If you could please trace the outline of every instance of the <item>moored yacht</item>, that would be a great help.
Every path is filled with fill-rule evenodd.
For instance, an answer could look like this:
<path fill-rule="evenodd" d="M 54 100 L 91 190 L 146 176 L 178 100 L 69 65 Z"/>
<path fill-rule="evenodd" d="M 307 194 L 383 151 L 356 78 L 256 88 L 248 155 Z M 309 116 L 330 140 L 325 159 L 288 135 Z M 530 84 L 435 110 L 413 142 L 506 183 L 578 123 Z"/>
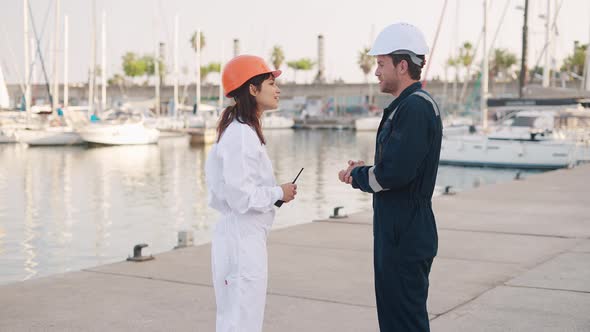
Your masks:
<path fill-rule="evenodd" d="M 142 121 L 143 117 L 140 113 L 133 113 L 116 111 L 112 111 L 105 119 L 98 121 L 80 129 L 79 133 L 83 140 L 89 143 L 95 144 L 112 145 L 130 145 L 153 144 L 157 143 L 159 136 L 159 132 L 157 129 L 146 127 Z"/>
<path fill-rule="evenodd" d="M 557 112 L 545 111 L 521 111 L 515 113 L 511 118 L 506 120 L 500 125 L 485 133 L 470 135 L 448 136 L 443 139 L 440 161 L 441 164 L 447 164 L 469 166 L 505 167 L 516 168 L 552 169 L 568 167 L 578 162 L 581 147 L 581 142 L 571 138 L 565 131 L 560 131 L 555 128 L 554 121 Z"/>

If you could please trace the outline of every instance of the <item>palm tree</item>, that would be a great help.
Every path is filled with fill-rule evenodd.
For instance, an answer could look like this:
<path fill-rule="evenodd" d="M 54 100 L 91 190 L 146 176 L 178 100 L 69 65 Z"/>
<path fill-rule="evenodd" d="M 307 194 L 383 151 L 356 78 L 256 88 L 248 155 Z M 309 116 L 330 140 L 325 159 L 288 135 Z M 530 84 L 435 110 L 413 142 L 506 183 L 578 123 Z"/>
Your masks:
<path fill-rule="evenodd" d="M 126 96 L 126 93 L 125 88 L 127 84 L 127 83 L 124 76 L 120 74 L 114 74 L 112 78 L 108 80 L 108 85 L 117 85 L 119 88 L 121 95 Z"/>
<path fill-rule="evenodd" d="M 155 64 L 156 60 L 154 56 L 150 55 L 144 55 L 139 59 L 145 63 L 145 70 L 144 75 L 146 75 L 146 82 L 152 76 L 156 75 L 155 70 Z M 165 65 L 162 60 L 158 60 L 158 68 L 159 72 L 158 74 L 161 78 L 165 73 Z"/>
<path fill-rule="evenodd" d="M 288 67 L 292 68 L 294 71 L 294 81 L 296 81 L 296 79 L 297 71 L 301 70 L 306 71 L 308 71 L 312 69 L 315 64 L 311 59 L 307 58 L 303 58 L 301 59 L 287 62 Z"/>
<path fill-rule="evenodd" d="M 457 89 L 459 78 L 459 59 L 454 57 L 449 57 L 446 62 L 445 67 L 445 77 L 446 75 L 446 69 L 450 67 L 454 69 L 454 78 L 452 88 L 452 95 L 450 99 L 453 102 L 457 102 Z"/>
<path fill-rule="evenodd" d="M 455 66 L 457 72 L 460 65 L 465 68 L 465 76 L 461 93 L 460 98 L 456 101 L 463 103 L 466 95 L 467 84 L 470 78 L 470 68 L 473 62 L 474 58 L 474 52 L 473 47 L 471 43 L 466 41 L 463 45 L 459 50 L 459 54 L 456 60 L 457 62 Z M 456 71 L 456 81 L 458 76 Z"/>
<path fill-rule="evenodd" d="M 448 88 L 447 88 L 449 80 L 448 77 L 448 69 L 451 68 L 455 68 L 456 70 L 456 59 L 452 57 L 449 57 L 446 61 L 444 67 L 444 77 L 443 94 L 445 97 L 445 102 L 446 102 L 450 99 L 448 93 Z M 455 79 L 453 85 L 453 94 L 452 98 L 455 98 L 456 96 L 457 83 L 457 79 Z M 457 78 L 457 75 L 455 75 L 455 78 Z"/>
<path fill-rule="evenodd" d="M 294 78 L 293 80 L 296 84 L 296 78 L 298 69 L 297 62 L 297 61 L 293 60 L 295 61 L 289 61 L 287 62 L 287 66 L 292 69 L 293 69 L 294 73 Z"/>
<path fill-rule="evenodd" d="M 146 80 L 144 81 L 144 85 L 148 86 L 150 76 L 154 75 L 155 73 L 155 61 L 153 56 L 149 55 L 145 55 L 141 57 L 141 62 L 142 60 L 145 64 L 145 68 L 144 75 L 146 76 Z"/>
<path fill-rule="evenodd" d="M 446 61 L 445 66 L 445 70 L 449 67 L 454 68 L 454 73 L 455 75 L 452 88 L 452 96 L 451 100 L 455 103 L 460 103 L 464 98 L 470 74 L 470 66 L 472 65 L 474 57 L 474 52 L 472 44 L 466 40 L 459 49 L 459 54 L 455 57 L 451 57 Z M 460 73 L 461 68 L 465 68 L 465 78 L 464 78 L 462 90 L 460 95 L 458 95 L 459 71 Z"/>
<path fill-rule="evenodd" d="M 129 77 L 133 80 L 135 77 L 144 76 L 146 69 L 146 63 L 143 58 L 141 58 L 136 54 L 132 52 L 126 52 L 122 57 L 123 62 L 122 66 L 124 74 Z"/>
<path fill-rule="evenodd" d="M 574 52 L 564 59 L 564 62 L 561 68 L 561 71 L 565 71 L 569 72 L 574 73 L 579 76 L 584 76 L 584 69 L 586 56 L 586 52 L 588 48 L 589 44 L 580 44 L 576 41 L 574 44 Z"/>
<path fill-rule="evenodd" d="M 517 63 L 517 59 L 516 55 L 512 53 L 505 49 L 493 49 L 493 57 L 490 64 L 489 71 L 490 86 L 493 92 L 495 89 L 495 81 L 499 78 L 507 78 L 511 76 L 510 72 L 512 67 Z"/>
<path fill-rule="evenodd" d="M 464 42 L 463 46 L 460 48 L 458 61 L 463 67 L 467 68 L 472 65 L 473 59 L 473 47 L 471 43 L 469 42 Z"/>
<path fill-rule="evenodd" d="M 196 53 L 197 50 L 197 43 L 196 37 L 197 39 L 197 32 L 195 31 L 192 35 L 190 39 L 190 42 L 191 46 Z M 206 42 L 206 40 L 203 32 L 201 30 L 200 37 L 200 47 L 201 51 L 205 48 Z"/>
<path fill-rule="evenodd" d="M 492 60 L 492 64 L 490 70 L 492 74 L 491 77 L 495 78 L 501 74 L 506 77 L 510 76 L 510 68 L 517 63 L 517 59 L 516 55 L 512 53 L 505 49 L 494 49 L 494 56 Z"/>
<path fill-rule="evenodd" d="M 369 55 L 370 48 L 366 47 L 363 48 L 363 49 L 359 51 L 358 58 L 357 62 L 363 72 L 365 76 L 365 80 L 368 84 L 368 76 L 371 71 L 375 61 L 373 56 Z"/>
<path fill-rule="evenodd" d="M 273 48 L 271 55 L 271 62 L 275 68 L 275 70 L 278 70 L 284 61 L 285 60 L 285 56 L 281 46 L 277 45 L 276 44 Z"/>
<path fill-rule="evenodd" d="M 369 90 L 368 100 L 367 101 L 369 110 L 373 104 L 373 88 L 369 81 L 369 73 L 371 72 L 374 65 L 375 61 L 374 57 L 368 54 L 370 47 L 365 47 L 359 51 L 357 63 L 364 74 L 365 78 L 365 83 L 367 83 Z"/>
<path fill-rule="evenodd" d="M 208 75 L 213 72 L 220 72 L 221 68 L 221 64 L 218 62 L 212 62 L 204 66 L 201 66 L 201 72 L 200 70 L 201 76 L 201 81 L 205 81 Z"/>

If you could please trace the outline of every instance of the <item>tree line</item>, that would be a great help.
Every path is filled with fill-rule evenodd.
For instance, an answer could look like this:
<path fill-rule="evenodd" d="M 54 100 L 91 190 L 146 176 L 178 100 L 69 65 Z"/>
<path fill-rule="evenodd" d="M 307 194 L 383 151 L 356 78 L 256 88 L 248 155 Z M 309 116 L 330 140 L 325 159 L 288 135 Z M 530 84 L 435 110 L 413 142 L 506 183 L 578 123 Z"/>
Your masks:
<path fill-rule="evenodd" d="M 150 77 L 155 75 L 155 62 L 158 61 L 159 67 L 159 74 L 162 83 L 168 70 L 163 58 L 156 59 L 152 54 L 140 55 L 133 52 L 127 52 L 122 57 L 122 74 L 116 74 L 109 80 L 109 84 L 133 83 L 142 77 L 146 78 L 144 84 L 148 82 Z M 450 69 L 454 72 L 454 82 L 476 80 L 480 76 L 479 63 L 475 63 L 475 50 L 471 42 L 466 41 L 458 49 L 455 56 L 447 58 L 444 64 L 445 72 L 445 81 L 453 81 L 446 76 Z M 519 73 L 519 58 L 507 49 L 497 48 L 490 53 L 489 77 L 491 86 L 496 82 L 503 82 L 517 80 Z M 283 48 L 279 45 L 274 45 L 270 53 L 269 61 L 276 69 L 280 69 L 285 63 L 294 73 L 293 80 L 297 81 L 297 74 L 302 71 L 306 72 L 314 69 L 317 63 L 310 58 L 306 57 L 287 61 Z M 588 44 L 580 44 L 576 42 L 573 53 L 566 58 L 559 69 L 560 73 L 566 75 L 567 80 L 582 78 Z M 363 47 L 357 53 L 357 63 L 367 82 L 375 63 L 374 57 L 368 55 L 369 47 Z M 208 75 L 212 73 L 221 71 L 221 62 L 211 62 L 201 66 L 201 81 L 206 82 Z M 543 75 L 543 67 L 533 64 L 528 76 L 533 80 Z M 196 52 L 196 44 L 197 32 L 191 35 L 189 42 L 192 49 Z M 205 49 L 206 43 L 205 36 L 202 32 L 200 42 L 201 50 Z M 182 67 L 182 74 L 188 75 L 188 68 Z"/>

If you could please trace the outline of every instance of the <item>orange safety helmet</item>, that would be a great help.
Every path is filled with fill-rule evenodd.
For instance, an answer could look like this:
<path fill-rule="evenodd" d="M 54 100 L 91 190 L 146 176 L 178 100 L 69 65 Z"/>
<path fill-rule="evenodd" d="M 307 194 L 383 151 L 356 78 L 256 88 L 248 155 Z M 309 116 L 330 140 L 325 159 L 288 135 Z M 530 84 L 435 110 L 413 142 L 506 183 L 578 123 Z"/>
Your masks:
<path fill-rule="evenodd" d="M 263 59 L 257 56 L 249 55 L 239 55 L 230 60 L 224 67 L 222 75 L 222 82 L 225 96 L 228 97 L 230 93 L 241 86 L 251 78 L 261 74 L 270 73 L 276 78 L 281 75 L 282 71 L 280 70 L 272 70 Z"/>

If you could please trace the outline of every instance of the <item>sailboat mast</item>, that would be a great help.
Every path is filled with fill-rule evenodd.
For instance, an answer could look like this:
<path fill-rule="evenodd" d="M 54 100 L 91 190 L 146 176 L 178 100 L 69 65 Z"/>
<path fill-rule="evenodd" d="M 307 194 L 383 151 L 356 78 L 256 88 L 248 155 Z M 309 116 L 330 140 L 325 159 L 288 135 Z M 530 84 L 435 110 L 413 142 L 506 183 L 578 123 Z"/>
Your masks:
<path fill-rule="evenodd" d="M 527 46 L 528 24 L 528 7 L 529 1 L 525 0 L 524 13 L 524 21 L 522 33 L 522 49 L 521 64 L 519 82 L 519 97 L 522 98 L 523 96 L 523 91 L 525 83 L 526 78 L 527 66 Z"/>
<path fill-rule="evenodd" d="M 586 57 L 584 65 L 583 80 L 583 84 L 582 86 L 585 91 L 590 91 L 590 51 L 586 50 Z M 590 37 L 590 32 L 589 34 L 589 39 Z"/>
<path fill-rule="evenodd" d="M 54 113 L 57 112 L 59 101 L 59 66 L 58 68 L 59 62 L 58 56 L 59 44 L 59 25 L 60 19 L 59 15 L 60 7 L 60 0 L 57 0 L 55 10 L 55 22 L 54 29 L 53 44 L 54 48 L 53 51 L 54 55 L 53 76 L 53 87 L 52 110 Z"/>
<path fill-rule="evenodd" d="M 69 40 L 69 22 L 68 17 L 69 16 L 65 15 L 64 20 L 64 76 L 63 80 L 64 92 L 63 99 L 64 97 L 64 110 L 69 106 L 68 98 L 69 100 L 69 93 L 68 70 L 68 62 Z"/>
<path fill-rule="evenodd" d="M 91 40 L 92 38 L 91 45 L 91 62 L 89 80 L 89 89 L 88 112 L 88 116 L 91 117 L 94 111 L 93 107 L 94 101 L 94 88 L 95 78 L 96 56 L 96 17 L 95 13 L 96 1 L 94 0 L 92 2 L 92 35 Z"/>
<path fill-rule="evenodd" d="M 199 29 L 197 30 L 196 41 L 196 66 L 197 70 L 196 79 L 196 110 L 198 111 L 199 104 L 201 103 L 201 39 L 201 30 Z"/>
<path fill-rule="evenodd" d="M 101 111 L 104 112 L 106 107 L 107 99 L 107 79 L 106 81 L 107 75 L 107 71 L 106 48 L 106 44 L 107 40 L 106 31 L 106 13 L 104 10 L 102 13 L 102 18 L 101 41 L 101 90 L 102 88 L 101 95 Z"/>
<path fill-rule="evenodd" d="M 439 34 L 442 23 L 444 18 L 448 0 L 445 0 L 438 22 L 434 40 L 430 52 L 428 61 L 426 62 L 426 66 L 422 82 L 425 84 L 427 79 L 427 77 L 432 59 L 434 55 Z"/>
<path fill-rule="evenodd" d="M 158 44 L 156 41 L 155 46 L 154 68 L 155 82 L 155 114 L 160 117 L 160 67 L 159 69 L 160 61 L 160 57 Z"/>
<path fill-rule="evenodd" d="M 547 9 L 545 17 L 546 22 L 545 39 L 544 65 L 543 71 L 543 75 L 542 86 L 545 87 L 549 87 L 550 83 L 550 48 L 551 43 L 550 36 L 550 31 L 552 30 L 551 23 L 550 6 L 551 0 L 547 0 Z"/>
<path fill-rule="evenodd" d="M 222 78 L 222 74 L 224 63 L 225 52 L 224 48 L 224 44 L 222 42 L 221 53 L 219 79 L 219 91 L 218 106 L 219 112 L 221 112 L 223 105 L 224 98 L 223 91 Z"/>
<path fill-rule="evenodd" d="M 487 42 L 487 0 L 483 0 L 483 22 L 482 45 L 483 49 L 482 74 L 481 91 L 480 104 L 480 108 L 482 112 L 482 125 L 484 130 L 487 129 L 487 123 L 488 111 L 487 107 L 488 91 L 488 80 L 489 72 Z"/>
<path fill-rule="evenodd" d="M 179 99 L 178 98 L 178 80 L 179 76 L 178 53 L 178 46 L 179 20 L 178 15 L 175 15 L 174 26 L 174 116 L 177 117 L 178 115 L 178 109 L 179 105 L 178 104 Z"/>
<path fill-rule="evenodd" d="M 24 44 L 24 67 L 25 93 L 24 108 L 27 113 L 27 123 L 29 122 L 31 115 L 30 111 L 31 97 L 31 91 L 30 74 L 29 67 L 31 62 L 29 57 L 30 55 L 29 46 L 30 42 L 29 38 L 28 7 L 28 0 L 24 0 L 23 14 L 24 34 L 23 38 Z"/>

